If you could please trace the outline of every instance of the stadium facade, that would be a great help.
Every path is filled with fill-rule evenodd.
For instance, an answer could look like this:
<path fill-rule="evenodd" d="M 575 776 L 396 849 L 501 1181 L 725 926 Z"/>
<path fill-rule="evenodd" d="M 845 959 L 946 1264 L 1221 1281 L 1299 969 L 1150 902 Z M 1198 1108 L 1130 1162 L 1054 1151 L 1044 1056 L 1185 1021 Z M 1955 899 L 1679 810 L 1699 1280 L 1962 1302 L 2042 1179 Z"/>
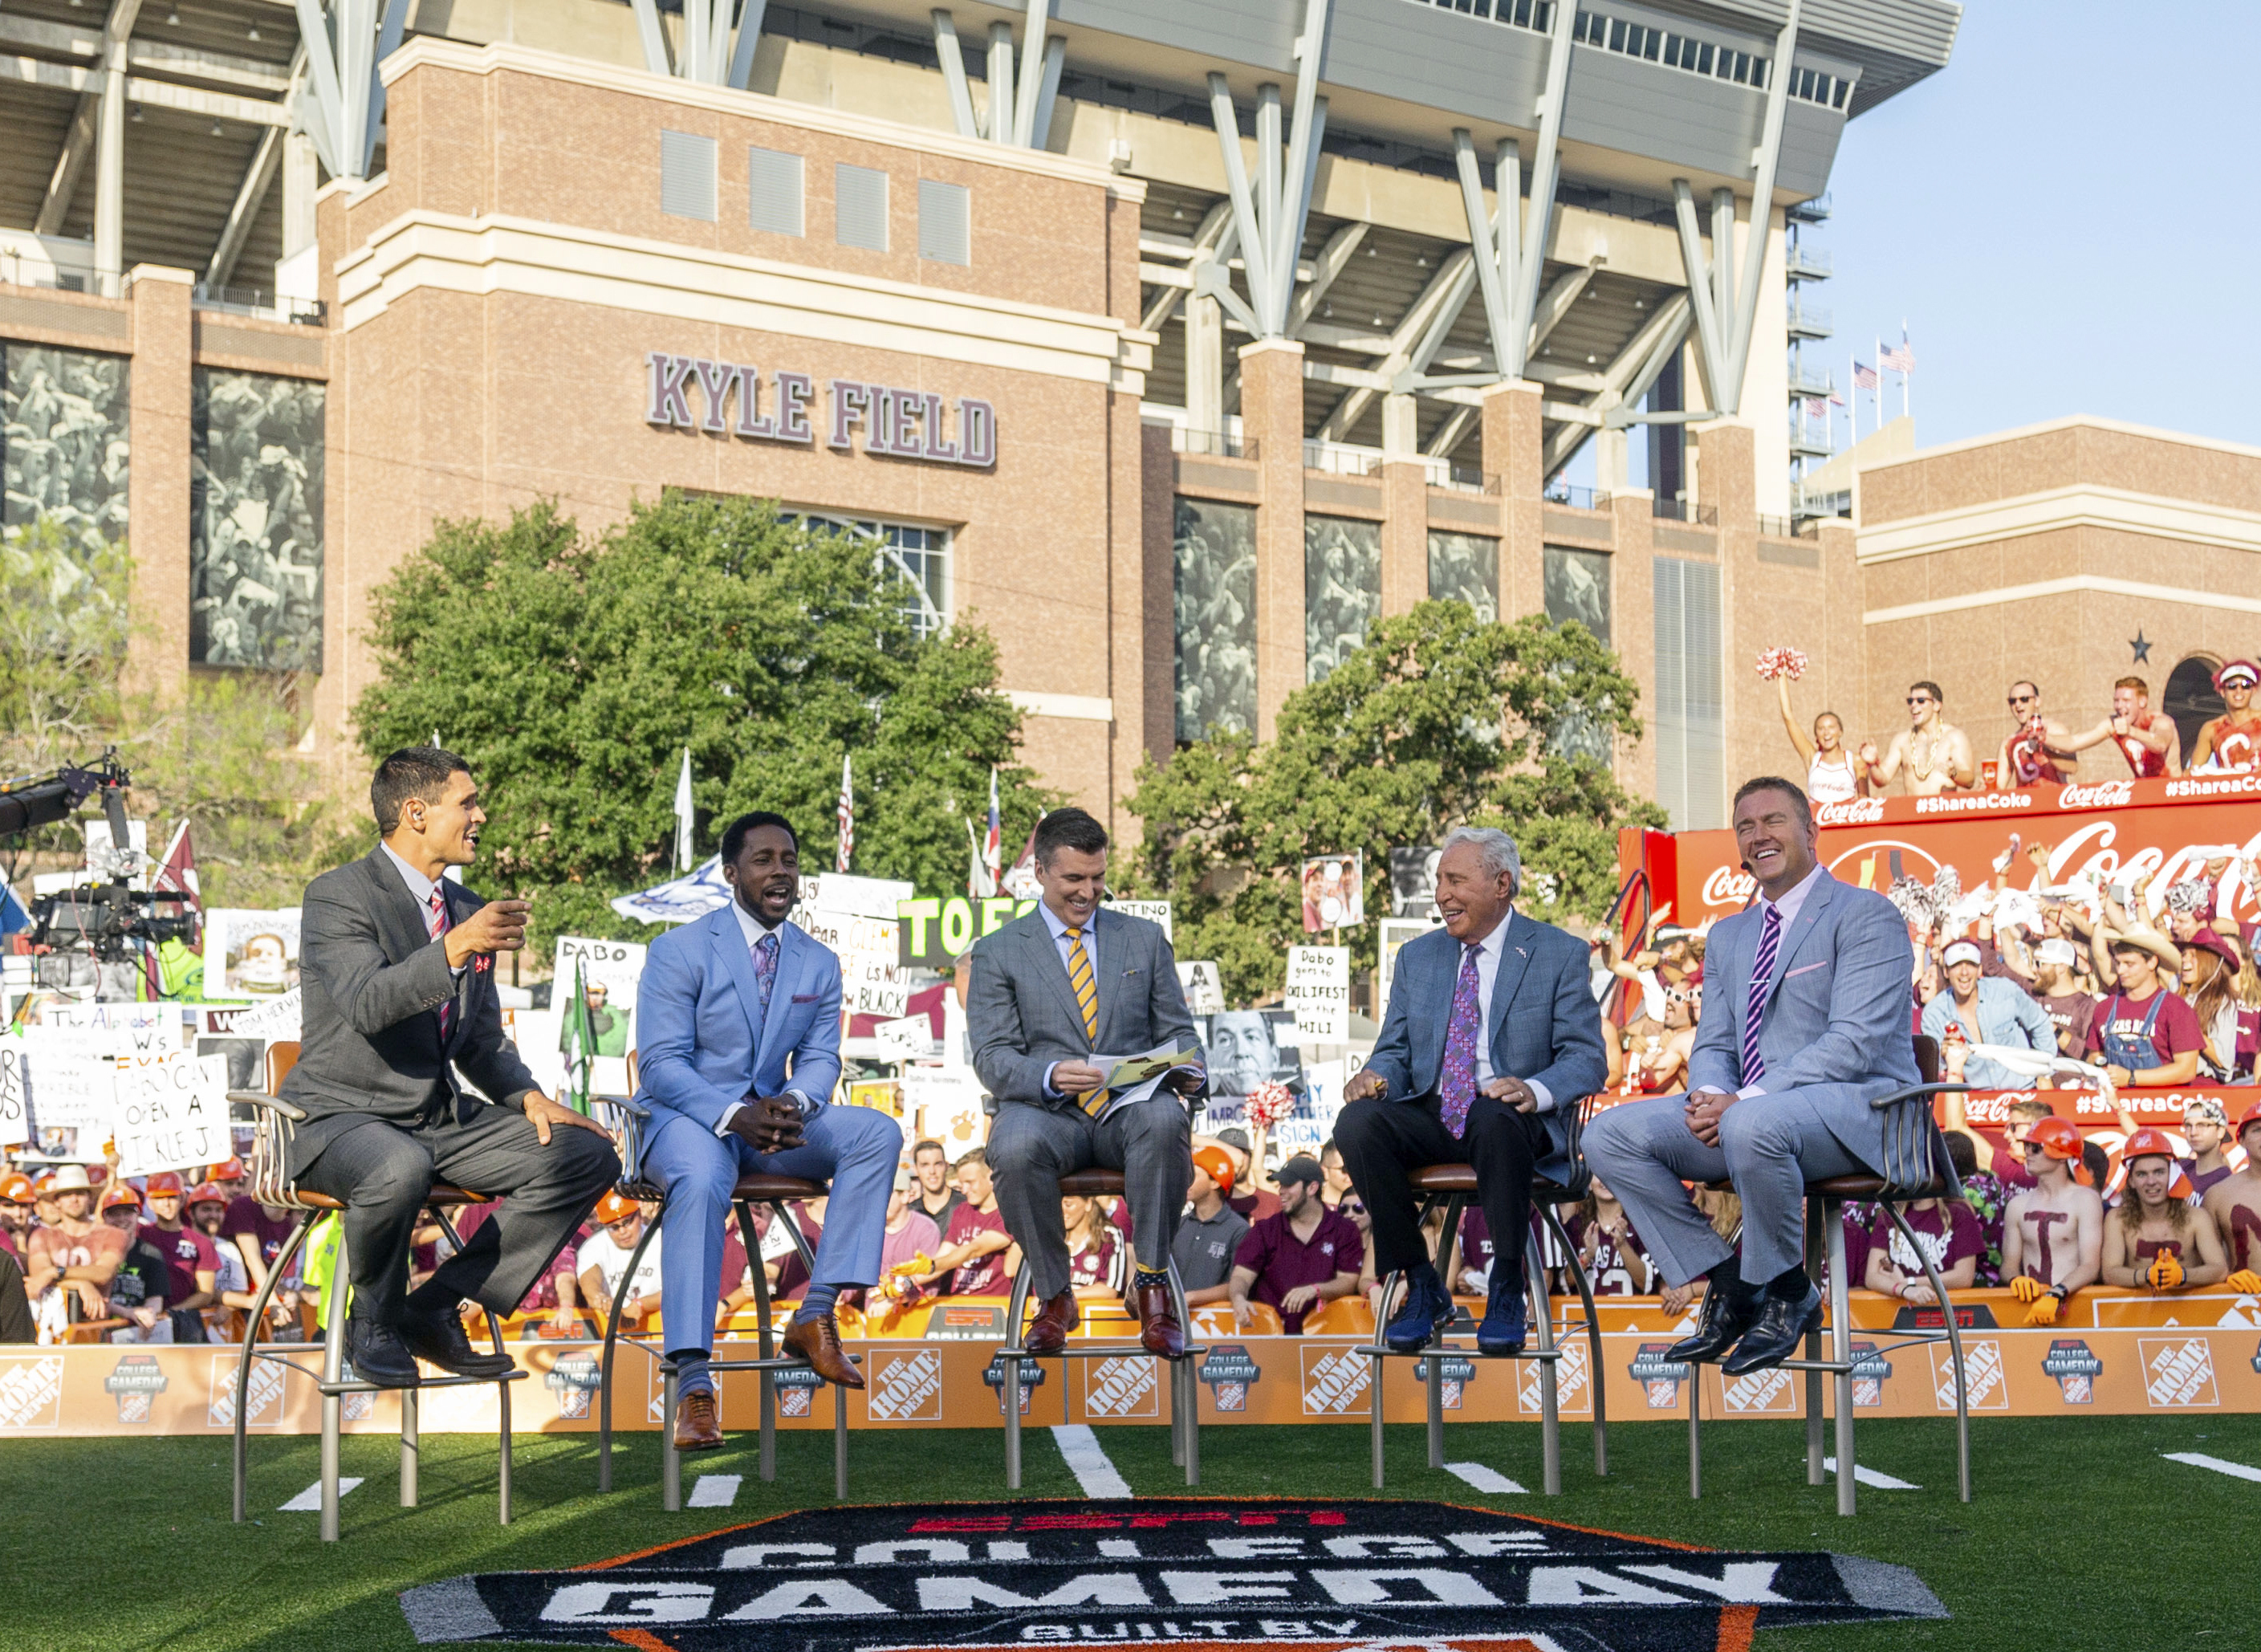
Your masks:
<path fill-rule="evenodd" d="M 1720 819 L 1728 776 L 1782 758 L 1757 650 L 1794 643 L 1814 659 L 1811 690 L 1880 729 L 1896 722 L 1854 528 L 1801 514 L 1792 341 L 1815 336 L 1814 262 L 1786 232 L 1816 215 L 1844 124 L 1948 62 L 1961 9 L 1943 0 L 1035 0 L 764 4 L 761 0 L 19 0 L 0 20 L 0 334 L 6 343 L 8 518 L 131 541 L 144 677 L 248 668 L 309 673 L 314 752 L 347 779 L 371 592 L 440 519 L 502 514 L 546 496 L 592 528 L 671 488 L 759 496 L 871 536 L 923 624 L 971 617 L 993 632 L 1039 770 L 1116 822 L 1138 762 L 1212 726 L 1270 728 L 1286 695 L 1323 674 L 1371 618 L 1436 594 L 1586 621 L 1619 649 L 1644 690 L 1648 736 L 1614 757 L 1626 780 L 1692 826 Z M 1556 480 L 1591 442 L 1594 489 Z"/>

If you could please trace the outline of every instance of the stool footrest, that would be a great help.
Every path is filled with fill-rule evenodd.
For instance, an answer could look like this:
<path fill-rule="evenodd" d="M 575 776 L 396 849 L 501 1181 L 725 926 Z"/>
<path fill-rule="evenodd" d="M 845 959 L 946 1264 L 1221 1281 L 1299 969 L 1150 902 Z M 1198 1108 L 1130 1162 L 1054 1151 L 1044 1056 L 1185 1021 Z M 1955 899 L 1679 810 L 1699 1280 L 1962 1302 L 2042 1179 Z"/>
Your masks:
<path fill-rule="evenodd" d="M 525 1370 L 515 1368 L 509 1372 L 491 1377 L 451 1375 L 423 1378 L 413 1388 L 398 1388 L 357 1380 L 342 1381 L 335 1383 L 318 1382 L 317 1388 L 324 1396 L 388 1392 L 414 1393 L 433 1389 L 493 1384 L 525 1380 L 532 1374 Z"/>
<path fill-rule="evenodd" d="M 1504 1354 L 1487 1354 L 1473 1345 L 1446 1346 L 1408 1351 L 1368 1346 L 1357 1347 L 1348 1351 L 1372 1358 L 1395 1358 L 1414 1360 L 1432 1360 L 1448 1357 L 1464 1357 L 1479 1360 L 1525 1361 L 1546 1363 L 1557 1362 L 1564 1357 L 1564 1347 L 1545 1350 L 1527 1347 L 1516 1353 Z"/>
<path fill-rule="evenodd" d="M 1175 1357 L 1156 1354 L 1137 1343 L 1123 1344 L 1102 1344 L 1083 1347 L 1071 1346 L 1052 1353 L 1035 1353 L 1023 1348 L 1001 1347 L 995 1357 L 1017 1359 L 1030 1361 L 1051 1359 L 1145 1356 L 1174 1362 L 1210 1352 L 1209 1345 L 1188 1345 L 1181 1354 Z"/>
<path fill-rule="evenodd" d="M 707 1368 L 711 1372 L 717 1372 L 808 1370 L 813 1372 L 814 1368 L 808 1361 L 795 1356 L 775 1356 L 771 1358 L 740 1361 L 710 1360 Z M 661 1369 L 665 1375 L 677 1375 L 680 1368 L 663 1361 Z M 861 1354 L 848 1354 L 851 1363 L 861 1365 L 865 1358 Z"/>

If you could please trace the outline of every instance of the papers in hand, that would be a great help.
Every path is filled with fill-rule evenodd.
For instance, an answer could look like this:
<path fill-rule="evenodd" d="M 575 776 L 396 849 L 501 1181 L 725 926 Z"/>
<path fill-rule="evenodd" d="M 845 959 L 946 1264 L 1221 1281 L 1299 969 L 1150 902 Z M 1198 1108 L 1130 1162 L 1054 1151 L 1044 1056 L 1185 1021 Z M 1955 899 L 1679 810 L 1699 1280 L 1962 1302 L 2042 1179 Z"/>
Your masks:
<path fill-rule="evenodd" d="M 1138 1054 L 1122 1056 L 1095 1054 L 1089 1063 L 1107 1074 L 1100 1088 L 1077 1098 L 1078 1103 L 1095 1122 L 1102 1122 L 1119 1108 L 1152 1099 L 1169 1074 L 1181 1069 L 1199 1067 L 1202 1052 L 1195 1042 L 1178 1048 L 1166 1042 Z"/>

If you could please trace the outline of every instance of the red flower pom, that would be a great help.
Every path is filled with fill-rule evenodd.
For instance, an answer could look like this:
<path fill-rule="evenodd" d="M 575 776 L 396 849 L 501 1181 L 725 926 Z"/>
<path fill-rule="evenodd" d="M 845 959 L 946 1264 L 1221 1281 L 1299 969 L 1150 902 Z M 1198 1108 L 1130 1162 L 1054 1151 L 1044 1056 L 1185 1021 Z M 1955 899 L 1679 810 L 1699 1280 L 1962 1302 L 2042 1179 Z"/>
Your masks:
<path fill-rule="evenodd" d="M 1268 1129 L 1287 1118 L 1293 1110 L 1294 1096 L 1286 1083 L 1276 1081 L 1267 1081 L 1254 1087 L 1245 1100 L 1245 1115 L 1250 1124 Z"/>

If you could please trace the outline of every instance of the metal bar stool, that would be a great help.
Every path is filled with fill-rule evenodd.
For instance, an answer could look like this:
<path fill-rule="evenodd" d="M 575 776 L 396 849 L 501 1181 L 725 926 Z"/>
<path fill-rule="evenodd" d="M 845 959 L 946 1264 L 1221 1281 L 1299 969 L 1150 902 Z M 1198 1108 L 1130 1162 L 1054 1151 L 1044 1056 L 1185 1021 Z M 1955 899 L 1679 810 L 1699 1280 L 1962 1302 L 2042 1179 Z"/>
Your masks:
<path fill-rule="evenodd" d="M 999 1353 L 1005 1424 L 1006 1477 L 1008 1490 L 1019 1490 L 1022 1483 L 1022 1423 L 1019 1403 L 1021 1363 L 1044 1359 L 1138 1357 L 1159 1359 L 1138 1343 L 1103 1342 L 1080 1344 L 1073 1338 L 1059 1354 L 1045 1356 L 1025 1348 L 1025 1317 L 1031 1275 L 1025 1261 L 1014 1281 L 1006 1318 L 1008 1343 Z M 1198 1385 L 1197 1357 L 1209 1350 L 1188 1341 L 1181 1357 L 1168 1361 L 1173 1463 L 1183 1469 L 1187 1485 L 1199 1485 Z M 1094 1167 L 1059 1177 L 1061 1196 L 1123 1196 L 1125 1186 L 1122 1171 Z M 1181 1327 L 1190 1332 L 1191 1318 L 1174 1260 L 1166 1265 L 1173 1306 Z"/>
<path fill-rule="evenodd" d="M 1373 1345 L 1356 1350 L 1375 1362 L 1369 1396 L 1373 1485 L 1378 1490 L 1384 1485 L 1383 1362 L 1392 1358 L 1417 1360 L 1423 1367 L 1429 1465 L 1444 1468 L 1443 1376 L 1445 1361 L 1474 1353 L 1474 1340 L 1455 1346 L 1440 1338 L 1428 1348 L 1405 1354 L 1387 1347 L 1383 1333 L 1405 1278 L 1395 1271 L 1383 1282 Z M 1554 1206 L 1581 1198 L 1590 1178 L 1580 1159 L 1574 1187 L 1535 1180 L 1531 1198 L 1547 1233 L 1561 1246 L 1583 1303 L 1584 1318 L 1564 1325 L 1566 1332 L 1583 1331 L 1588 1343 L 1593 1410 L 1595 1466 L 1597 1477 L 1607 1476 L 1606 1417 L 1600 1324 L 1590 1281 Z M 1526 1284 L 1532 1302 L 1532 1335 L 1536 1346 L 1507 1359 L 1535 1362 L 1540 1368 L 1543 1489 L 1547 1496 L 1560 1495 L 1561 1485 L 1558 1364 L 1564 1354 L 1555 1340 L 1545 1261 L 1527 1241 L 1525 1249 Z M 1409 1183 L 1422 1197 L 1422 1221 L 1443 1203 L 1446 1213 L 1443 1243 L 1449 1246 L 1466 1204 L 1478 1189 L 1475 1170 L 1466 1164 L 1421 1167 L 1409 1174 Z"/>
<path fill-rule="evenodd" d="M 252 1307 L 236 1369 L 233 1431 L 233 1521 L 242 1524 L 248 1514 L 248 1415 L 254 1361 L 270 1361 L 286 1372 L 313 1377 L 321 1397 L 320 1538 L 327 1543 L 339 1539 L 340 1458 L 344 1396 L 389 1391 L 346 1375 L 343 1353 L 349 1254 L 341 1232 L 326 1300 L 328 1321 L 319 1366 L 306 1365 L 276 1344 L 262 1347 L 256 1340 L 269 1301 L 319 1213 L 343 1210 L 341 1201 L 298 1188 L 286 1175 L 287 1151 L 294 1126 L 305 1114 L 274 1094 L 298 1059 L 299 1046 L 296 1041 L 276 1041 L 267 1050 L 267 1091 L 230 1090 L 229 1101 L 255 1109 L 257 1118 L 250 1174 L 253 1196 L 269 1207 L 298 1210 L 298 1220 L 268 1272 Z M 528 1375 L 515 1368 L 498 1377 L 424 1376 L 420 1387 L 397 1390 L 400 1403 L 400 1504 L 406 1508 L 418 1505 L 420 1447 L 418 1402 L 421 1390 L 494 1384 L 499 1404 L 499 1521 L 510 1524 L 512 1492 L 512 1424 L 510 1384 Z M 445 1210 L 484 1203 L 484 1195 L 436 1183 L 427 1196 L 426 1212 L 441 1230 L 451 1252 L 462 1243 Z M 495 1353 L 507 1355 L 497 1315 L 485 1312 Z"/>
<path fill-rule="evenodd" d="M 759 1374 L 759 1476 L 765 1483 L 776 1479 L 776 1372 L 813 1369 L 805 1360 L 778 1354 L 766 1276 L 755 1240 L 751 1205 L 764 1203 L 784 1225 L 805 1266 L 814 1276 L 814 1253 L 785 1205 L 828 1196 L 828 1184 L 796 1178 L 749 1174 L 739 1177 L 731 1197 L 747 1249 L 758 1319 L 758 1357 L 751 1360 L 713 1359 L 708 1367 L 714 1374 L 750 1370 Z M 599 1490 L 611 1490 L 614 1353 L 622 1343 L 656 1361 L 662 1380 L 663 1508 L 671 1513 L 682 1508 L 682 1454 L 674 1447 L 678 1372 L 661 1347 L 644 1339 L 621 1336 L 617 1304 L 607 1313 L 599 1378 Z M 633 1277 L 665 1213 L 666 1193 L 642 1179 L 642 1160 L 650 1110 L 628 1097 L 602 1097 L 619 1120 L 624 1174 L 619 1189 L 624 1197 L 659 1203 L 660 1210 L 647 1223 L 628 1261 L 626 1277 Z M 846 1390 L 832 1387 L 836 1498 L 848 1496 Z M 860 1365 L 863 1355 L 847 1355 Z"/>
<path fill-rule="evenodd" d="M 1855 1514 L 1857 1491 L 1853 1388 L 1855 1375 L 1867 1362 L 1906 1347 L 1948 1344 L 1955 1383 L 1959 1499 L 1971 1500 L 1968 1383 L 1960 1329 L 1952 1302 L 1935 1266 L 1902 1215 L 1900 1206 L 1916 1200 L 1949 1197 L 1949 1160 L 1930 1102 L 1936 1094 L 1969 1090 L 1968 1084 L 1941 1082 L 1938 1045 L 1920 1034 L 1914 1040 L 1916 1062 L 1923 1081 L 1872 1100 L 1871 1108 L 1889 1115 L 1885 1128 L 1885 1173 L 1835 1176 L 1807 1184 L 1805 1263 L 1810 1274 L 1826 1270 L 1827 1358 L 1821 1357 L 1822 1327 L 1806 1336 L 1805 1357 L 1782 1361 L 1781 1368 L 1805 1372 L 1808 1484 L 1820 1486 L 1825 1480 L 1823 1378 L 1834 1378 L 1837 1510 L 1841 1518 Z M 1854 1354 L 1842 1217 L 1848 1201 L 1877 1201 L 1920 1262 L 1938 1304 L 1941 1328 L 1891 1332 L 1896 1339 Z M 1701 1373 L 1691 1369 L 1689 1383 L 1690 1497 L 1701 1498 Z"/>

